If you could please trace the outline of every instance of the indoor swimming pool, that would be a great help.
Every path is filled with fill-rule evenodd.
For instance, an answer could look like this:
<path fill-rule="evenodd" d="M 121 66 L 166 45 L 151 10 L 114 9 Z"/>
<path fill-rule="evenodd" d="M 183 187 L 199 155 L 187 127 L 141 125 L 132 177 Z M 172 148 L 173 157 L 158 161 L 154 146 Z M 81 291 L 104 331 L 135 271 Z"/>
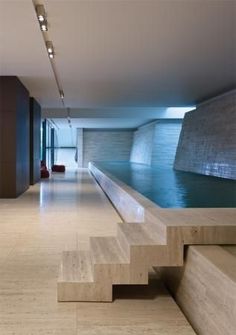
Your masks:
<path fill-rule="evenodd" d="M 161 207 L 168 208 L 197 208 L 232 207 L 236 207 L 236 181 L 208 176 L 199 175 L 193 173 L 176 171 L 170 167 L 151 167 L 147 165 L 128 162 L 96 162 L 96 166 L 109 173 L 134 189 Z"/>

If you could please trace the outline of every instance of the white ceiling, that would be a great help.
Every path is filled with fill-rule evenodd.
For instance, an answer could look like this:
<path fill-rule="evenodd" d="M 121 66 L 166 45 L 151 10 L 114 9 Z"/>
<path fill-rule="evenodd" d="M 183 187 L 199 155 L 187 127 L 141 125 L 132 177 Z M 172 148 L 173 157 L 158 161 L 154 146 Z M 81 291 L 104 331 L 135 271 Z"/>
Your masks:
<path fill-rule="evenodd" d="M 141 124 L 146 123 L 148 123 L 152 121 L 151 119 L 142 119 L 141 123 L 139 119 L 127 118 L 102 118 L 98 117 L 100 118 L 71 118 L 71 124 L 72 128 L 81 128 L 98 129 L 96 128 L 103 129 L 131 129 L 138 128 Z M 57 129 L 63 129 L 68 128 L 68 120 L 65 118 L 52 118 L 48 120 L 54 121 L 53 122 L 53 124 L 56 125 Z"/>
<path fill-rule="evenodd" d="M 49 27 L 49 37 L 53 42 L 56 54 L 55 64 L 65 95 L 65 101 L 75 117 L 84 118 L 84 112 L 93 110 L 94 118 L 107 118 L 107 110 L 111 119 L 120 107 L 128 107 L 122 118 L 133 119 L 134 126 L 138 122 L 153 118 L 148 116 L 147 109 L 138 107 L 154 107 L 191 105 L 207 97 L 233 87 L 236 82 L 236 57 L 235 53 L 236 37 L 236 1 L 186 0 L 177 1 L 171 0 L 92 0 L 88 1 L 80 0 L 41 0 L 37 2 L 44 4 L 48 15 Z M 17 75 L 49 114 L 55 113 L 60 115 L 60 101 L 47 54 L 31 0 L 0 0 L 0 75 Z"/>
<path fill-rule="evenodd" d="M 137 128 L 142 125 L 157 119 L 182 119 L 187 111 L 194 109 L 194 107 L 184 107 L 186 108 L 177 107 L 163 108 L 159 107 L 155 108 L 148 107 L 146 108 L 114 108 L 92 109 L 72 109 L 68 115 L 66 110 L 53 109 L 43 110 L 43 117 L 50 118 L 59 129 L 68 128 L 68 117 L 69 115 L 72 127 L 79 128 Z"/>
<path fill-rule="evenodd" d="M 36 17 L 32 1 L 28 0 L 22 1 L 21 0 L 15 1 L 10 0 L 6 1 L 0 0 L 0 75 L 15 75 L 19 77 L 30 92 L 32 96 L 36 97 L 44 106 L 53 107 L 60 107 L 61 103 L 58 94 L 56 85 L 46 51 L 43 40 Z"/>

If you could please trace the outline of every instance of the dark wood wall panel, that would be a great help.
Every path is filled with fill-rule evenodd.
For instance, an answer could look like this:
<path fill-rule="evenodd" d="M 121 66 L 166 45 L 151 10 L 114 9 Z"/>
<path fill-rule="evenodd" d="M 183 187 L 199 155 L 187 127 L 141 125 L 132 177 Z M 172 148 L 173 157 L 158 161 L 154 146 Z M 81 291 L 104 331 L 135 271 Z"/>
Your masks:
<path fill-rule="evenodd" d="M 30 184 L 33 185 L 39 181 L 40 179 L 40 137 L 41 117 L 41 107 L 38 103 L 34 98 L 30 98 Z"/>
<path fill-rule="evenodd" d="M 14 198 L 26 191 L 29 186 L 29 94 L 27 90 L 17 77 L 13 76 L 2 76 L 0 79 L 0 158 L 0 198 Z"/>

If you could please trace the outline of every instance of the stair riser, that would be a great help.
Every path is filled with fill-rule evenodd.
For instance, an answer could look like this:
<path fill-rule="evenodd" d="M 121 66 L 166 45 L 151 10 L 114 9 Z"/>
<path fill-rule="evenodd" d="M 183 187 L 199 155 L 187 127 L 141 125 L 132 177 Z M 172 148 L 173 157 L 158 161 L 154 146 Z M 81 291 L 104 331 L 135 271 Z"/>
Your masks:
<path fill-rule="evenodd" d="M 117 239 L 119 240 L 120 244 L 128 258 L 130 258 L 130 246 L 128 241 L 125 235 L 120 226 L 121 225 L 117 225 Z"/>
<path fill-rule="evenodd" d="M 59 302 L 88 301 L 94 302 L 98 301 L 111 302 L 112 300 L 112 285 L 104 285 L 104 283 L 103 283 L 99 285 L 95 283 L 60 283 L 60 281 L 57 285 L 58 299 Z"/>
<path fill-rule="evenodd" d="M 133 266 L 133 264 L 130 268 L 130 284 L 134 284 L 138 285 L 142 284 L 144 285 L 148 284 L 148 269 L 147 267 L 140 264 L 137 265 L 139 266 Z"/>
<path fill-rule="evenodd" d="M 145 212 L 145 224 L 148 229 L 149 226 L 151 230 L 155 231 L 156 236 L 157 234 L 161 243 L 161 240 L 163 244 L 166 244 L 167 236 L 167 230 L 166 226 L 162 221 L 158 219 L 158 215 L 156 212 L 158 212 L 158 209 L 156 209 L 155 208 L 155 213 L 152 213 L 152 211 L 147 209 Z"/>
<path fill-rule="evenodd" d="M 148 284 L 148 272 L 146 267 L 140 266 L 135 268 L 127 264 L 115 265 L 117 264 L 94 264 L 94 279 L 96 283 L 103 283 L 107 285 L 112 285 L 112 284 L 116 285 L 129 284 Z"/>
<path fill-rule="evenodd" d="M 182 266 L 183 262 L 183 256 L 179 257 L 179 259 L 178 259 L 172 255 L 172 249 L 171 249 L 167 246 L 161 245 L 163 246 L 132 246 L 130 250 L 130 261 L 133 268 L 137 264 L 139 264 L 148 268 L 155 266 Z M 179 251 L 175 253 L 182 255 L 183 246 L 179 245 L 178 248 Z"/>

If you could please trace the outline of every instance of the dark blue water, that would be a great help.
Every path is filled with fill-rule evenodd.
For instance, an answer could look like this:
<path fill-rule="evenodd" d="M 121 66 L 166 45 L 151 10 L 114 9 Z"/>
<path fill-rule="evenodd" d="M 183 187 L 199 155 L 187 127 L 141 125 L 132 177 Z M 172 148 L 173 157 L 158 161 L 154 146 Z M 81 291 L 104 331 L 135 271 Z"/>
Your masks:
<path fill-rule="evenodd" d="M 147 165 L 127 162 L 97 162 L 96 165 L 99 166 L 122 181 L 160 206 L 165 208 L 188 207 L 236 207 L 236 181 L 213 177 L 200 175 L 192 173 L 175 171 L 170 167 L 151 167 Z"/>

